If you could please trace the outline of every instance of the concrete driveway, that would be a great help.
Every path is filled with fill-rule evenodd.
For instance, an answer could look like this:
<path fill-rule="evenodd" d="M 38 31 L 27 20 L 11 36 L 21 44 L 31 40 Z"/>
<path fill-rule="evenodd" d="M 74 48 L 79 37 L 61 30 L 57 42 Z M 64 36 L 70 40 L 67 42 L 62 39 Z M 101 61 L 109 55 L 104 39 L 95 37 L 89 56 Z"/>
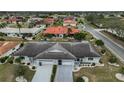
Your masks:
<path fill-rule="evenodd" d="M 73 77 L 72 72 L 73 66 L 71 65 L 58 65 L 57 68 L 56 77 L 55 75 L 55 80 L 53 81 L 58 82 L 73 82 Z"/>
<path fill-rule="evenodd" d="M 50 81 L 52 70 L 53 65 L 42 65 L 44 66 L 39 66 L 37 69 L 35 74 L 32 80 L 32 82 L 50 82 Z"/>

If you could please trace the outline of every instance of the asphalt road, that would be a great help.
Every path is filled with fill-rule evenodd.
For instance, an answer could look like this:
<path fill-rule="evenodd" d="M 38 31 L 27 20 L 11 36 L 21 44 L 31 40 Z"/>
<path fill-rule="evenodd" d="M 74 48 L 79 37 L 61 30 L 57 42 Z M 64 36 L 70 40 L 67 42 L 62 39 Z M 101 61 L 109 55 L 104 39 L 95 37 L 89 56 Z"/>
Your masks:
<path fill-rule="evenodd" d="M 113 43 L 111 40 L 100 34 L 101 33 L 97 31 L 92 27 L 86 24 L 85 23 L 85 27 L 84 30 L 89 32 L 95 37 L 102 40 L 107 48 L 109 48 L 111 51 L 112 52 L 122 61 L 123 61 L 124 64 L 124 48 L 119 46 L 120 45 L 115 44 L 114 40 Z"/>
<path fill-rule="evenodd" d="M 56 77 L 55 75 L 55 80 L 53 81 L 58 82 L 73 82 L 73 78 L 72 71 L 73 66 L 71 65 L 58 65 L 57 68 Z"/>

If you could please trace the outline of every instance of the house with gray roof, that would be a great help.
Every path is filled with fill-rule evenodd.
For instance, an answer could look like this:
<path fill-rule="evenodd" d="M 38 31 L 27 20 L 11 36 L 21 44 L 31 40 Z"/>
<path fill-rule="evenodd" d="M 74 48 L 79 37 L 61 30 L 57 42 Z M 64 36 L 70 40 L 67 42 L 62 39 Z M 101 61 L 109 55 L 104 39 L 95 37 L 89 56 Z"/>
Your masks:
<path fill-rule="evenodd" d="M 83 65 L 83 64 L 90 65 L 99 63 L 100 57 L 100 56 L 91 45 L 87 42 L 58 42 L 60 43 L 52 42 L 31 42 L 26 44 L 24 44 L 26 45 L 18 50 L 19 51 L 14 52 L 13 56 L 17 57 L 20 56 L 25 58 L 24 62 L 29 62 L 33 65 L 38 66 L 42 64 L 42 65 L 45 64 L 49 64 L 66 65 L 76 65 L 74 64 Z"/>

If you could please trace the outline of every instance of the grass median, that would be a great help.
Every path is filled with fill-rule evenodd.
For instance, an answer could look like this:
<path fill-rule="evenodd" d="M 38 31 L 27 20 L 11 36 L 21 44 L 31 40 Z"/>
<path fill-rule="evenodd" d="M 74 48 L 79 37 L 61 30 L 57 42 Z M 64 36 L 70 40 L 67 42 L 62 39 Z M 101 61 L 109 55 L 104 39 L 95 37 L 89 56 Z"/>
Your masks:
<path fill-rule="evenodd" d="M 51 82 L 54 82 L 55 77 L 57 69 L 57 65 L 53 65 L 53 67 L 51 77 Z"/>

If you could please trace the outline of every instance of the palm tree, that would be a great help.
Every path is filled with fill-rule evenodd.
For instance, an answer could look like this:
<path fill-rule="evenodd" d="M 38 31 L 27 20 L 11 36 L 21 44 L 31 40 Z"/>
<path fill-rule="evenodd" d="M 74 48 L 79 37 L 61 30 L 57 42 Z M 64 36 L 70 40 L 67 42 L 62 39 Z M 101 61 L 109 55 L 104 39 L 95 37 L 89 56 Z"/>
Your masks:
<path fill-rule="evenodd" d="M 19 29 L 19 36 L 21 33 L 21 27 L 22 27 L 20 23 L 18 22 L 16 22 L 16 24 Z"/>
<path fill-rule="evenodd" d="M 69 26 L 67 34 L 70 35 L 72 31 L 71 27 Z"/>

